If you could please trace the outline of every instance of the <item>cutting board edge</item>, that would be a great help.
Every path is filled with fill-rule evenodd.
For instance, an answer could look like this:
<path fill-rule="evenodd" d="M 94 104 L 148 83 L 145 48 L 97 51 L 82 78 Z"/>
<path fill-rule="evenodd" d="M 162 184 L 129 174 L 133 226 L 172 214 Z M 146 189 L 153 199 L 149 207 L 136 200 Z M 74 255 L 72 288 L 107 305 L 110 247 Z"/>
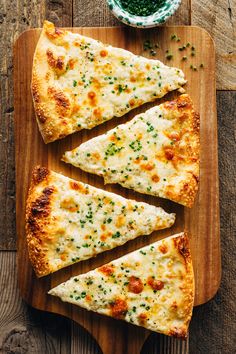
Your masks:
<path fill-rule="evenodd" d="M 68 313 L 66 316 L 60 308 L 55 310 L 46 310 L 41 306 L 34 305 L 34 300 L 30 301 L 29 296 L 28 299 L 25 291 L 24 293 L 24 289 L 23 284 L 18 282 L 19 286 L 20 294 L 24 301 L 32 307 L 41 311 L 46 311 L 49 313 L 53 313 L 58 314 L 64 317 L 71 319 L 75 322 L 81 325 L 81 327 L 87 330 L 81 323 L 71 316 Z M 202 301 L 201 301 L 197 304 L 194 306 L 199 306 L 211 300 L 215 295 L 219 287 L 221 279 L 221 257 L 219 257 L 219 265 L 218 263 L 219 270 L 217 274 L 217 280 L 215 277 L 215 285 L 211 295 L 206 298 L 206 300 Z M 31 31 L 38 32 L 39 32 L 40 28 L 36 29 L 31 29 L 24 32 L 15 40 L 14 50 L 17 43 L 18 45 L 24 37 L 23 35 Z M 195 27 L 197 26 L 168 26 L 168 28 L 180 28 Z M 18 280 L 19 278 L 19 272 L 20 270 L 18 265 L 18 261 L 17 259 L 17 264 Z M 206 32 L 206 34 L 210 36 L 208 32 L 200 28 L 199 28 L 202 32 Z M 17 231 L 17 245 L 19 241 L 19 234 Z M 217 240 L 220 245 L 220 236 L 218 236 Z M 16 115 L 14 113 L 14 120 L 16 119 Z M 92 336 L 96 341 L 96 338 L 93 334 Z M 92 28 L 102 28 L 100 27 L 89 27 Z M 71 28 L 72 30 L 76 30 L 76 28 Z M 219 191 L 217 191 L 217 195 L 219 196 Z M 80 29 L 84 27 L 76 27 Z M 218 169 L 216 172 L 218 177 Z M 112 29 L 114 30 L 114 27 L 110 27 Z M 104 27 L 105 28 L 109 29 L 109 27 Z M 220 246 L 219 249 L 219 255 L 220 253 Z M 115 27 L 118 28 L 123 28 L 121 27 Z M 99 342 L 97 341 L 97 342 L 99 346 Z M 216 105 L 214 108 L 216 109 Z M 16 174 L 17 176 L 17 172 L 16 170 Z M 90 330 L 89 333 L 91 334 Z M 217 234 L 219 234 L 218 231 Z M 219 198 L 218 201 L 219 203 Z"/>
<path fill-rule="evenodd" d="M 168 25 L 170 26 L 160 26 L 156 27 L 156 29 L 163 28 L 189 28 L 196 29 L 201 32 L 205 33 L 210 39 L 215 50 L 215 41 L 211 34 L 204 28 L 194 25 L 188 26 L 190 25 L 172 25 L 174 26 Z M 128 27 L 118 26 L 107 26 L 109 27 L 103 26 L 92 26 L 82 27 L 77 26 L 75 27 L 59 27 L 71 31 L 79 29 L 109 29 L 113 30 L 122 29 L 128 29 L 126 28 Z M 42 27 L 37 27 L 33 28 L 27 29 L 20 33 L 14 42 L 13 49 L 18 41 L 19 39 L 20 41 L 22 36 L 23 38 L 25 34 L 31 32 L 37 32 L 42 30 Z M 142 29 L 146 31 L 149 30 L 153 30 L 153 28 L 149 28 L 151 29 Z M 137 28 L 131 27 L 133 28 L 128 28 L 129 29 L 134 30 Z"/>

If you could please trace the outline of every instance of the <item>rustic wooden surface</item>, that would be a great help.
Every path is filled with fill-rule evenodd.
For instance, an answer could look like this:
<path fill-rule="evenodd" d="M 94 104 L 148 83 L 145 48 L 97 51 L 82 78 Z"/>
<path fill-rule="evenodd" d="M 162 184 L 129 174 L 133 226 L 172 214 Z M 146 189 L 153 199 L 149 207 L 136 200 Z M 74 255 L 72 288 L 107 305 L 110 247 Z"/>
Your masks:
<path fill-rule="evenodd" d="M 219 212 L 217 135 L 215 89 L 215 83 L 211 78 L 215 76 L 214 55 L 214 47 L 211 39 L 205 31 L 194 27 L 178 26 L 159 29 L 158 34 L 155 29 L 141 32 L 128 28 L 104 28 L 98 27 L 73 29 L 85 35 L 119 47 L 123 47 L 137 54 L 143 53 L 143 42 L 148 38 L 154 43 L 159 43 L 160 47 L 158 54 L 160 60 L 184 70 L 188 82 L 185 88 L 192 98 L 195 106 L 201 117 L 200 130 L 201 149 L 200 188 L 194 207 L 190 209 L 154 197 L 141 195 L 116 185 L 104 186 L 102 179 L 65 164 L 60 160 L 63 152 L 72 149 L 83 141 L 90 139 L 107 131 L 125 119 L 114 119 L 89 131 L 84 131 L 52 144 L 44 144 L 35 121 L 30 89 L 33 55 L 41 31 L 36 29 L 25 32 L 20 36 L 15 45 L 14 56 L 15 130 L 16 172 L 16 209 L 17 223 L 19 284 L 22 297 L 30 304 L 36 308 L 66 315 L 82 325 L 95 337 L 102 349 L 104 354 L 137 354 L 149 333 L 139 328 L 102 318 L 85 311 L 58 301 L 47 295 L 48 290 L 75 275 L 86 272 L 140 247 L 151 243 L 165 236 L 184 230 L 188 230 L 192 236 L 190 242 L 193 260 L 195 277 L 195 306 L 204 303 L 214 296 L 218 289 L 221 275 L 219 236 Z M 172 229 L 154 233 L 148 237 L 141 237 L 118 248 L 99 255 L 95 258 L 85 262 L 78 263 L 43 279 L 36 279 L 29 261 L 25 237 L 25 201 L 31 177 L 31 171 L 35 165 L 45 165 L 49 168 L 73 178 L 122 195 L 128 198 L 163 206 L 165 210 L 176 213 L 176 222 Z M 178 51 L 179 44 L 170 41 L 171 33 L 176 33 L 181 39 L 181 43 L 193 42 L 198 53 L 194 59 L 189 58 L 188 63 L 182 61 L 182 54 Z M 203 62 L 206 67 L 195 72 L 190 67 L 190 61 L 198 66 Z M 169 63 L 165 58 L 165 54 L 168 47 L 173 54 L 173 60 Z M 113 346 L 115 339 L 119 338 L 119 345 L 114 350 Z M 165 96 L 164 100 L 175 97 L 177 93 Z M 136 109 L 129 114 L 130 118 L 137 114 Z M 140 107 L 138 112 L 143 111 L 144 107 Z M 147 106 L 155 106 L 156 102 Z"/>
<path fill-rule="evenodd" d="M 216 73 L 217 87 L 220 90 L 236 90 L 236 16 L 236 0 L 192 0 L 192 24 L 199 26 L 207 30 L 212 36 L 216 44 L 217 52 L 217 75 Z"/>
<path fill-rule="evenodd" d="M 50 353 L 81 354 L 100 353 L 94 343 L 79 326 L 58 316 L 51 315 L 34 310 L 23 303 L 19 295 L 16 281 L 15 260 L 16 239 L 15 232 L 14 195 L 15 191 L 14 182 L 13 100 L 12 65 L 12 44 L 17 37 L 24 29 L 32 27 L 40 27 L 45 18 L 55 21 L 58 25 L 65 26 L 118 25 L 116 21 L 106 8 L 103 0 L 89 0 L 69 0 L 33 0 L 29 1 L 13 0 L 1 0 L 0 5 L 0 59 L 1 81 L 0 91 L 1 97 L 0 152 L 0 203 L 1 207 L 0 222 L 1 226 L 0 247 L 0 287 L 1 291 L 0 314 L 0 353 Z M 236 324 L 234 295 L 235 289 L 235 255 L 236 243 L 234 234 L 235 226 L 235 179 L 236 175 L 235 166 L 235 130 L 236 92 L 217 92 L 219 135 L 219 154 L 221 205 L 221 231 L 223 276 L 221 286 L 215 298 L 207 304 L 195 309 L 190 330 L 190 354 L 208 353 L 213 354 L 217 353 L 223 354 L 234 353 L 235 349 L 234 334 Z M 218 74 L 217 88 L 228 90 L 236 87 L 228 84 L 235 75 L 235 0 L 208 0 L 204 1 L 194 0 L 183 0 L 179 15 L 171 20 L 174 24 L 190 24 L 191 20 L 196 25 L 201 25 L 208 29 L 215 38 L 217 46 L 217 53 L 226 54 L 227 58 L 224 65 L 217 59 L 218 69 L 221 65 L 228 74 Z M 153 334 L 143 348 L 142 354 L 160 354 L 165 346 L 165 338 Z M 174 343 L 171 350 L 166 344 L 165 354 L 173 353 Z"/>

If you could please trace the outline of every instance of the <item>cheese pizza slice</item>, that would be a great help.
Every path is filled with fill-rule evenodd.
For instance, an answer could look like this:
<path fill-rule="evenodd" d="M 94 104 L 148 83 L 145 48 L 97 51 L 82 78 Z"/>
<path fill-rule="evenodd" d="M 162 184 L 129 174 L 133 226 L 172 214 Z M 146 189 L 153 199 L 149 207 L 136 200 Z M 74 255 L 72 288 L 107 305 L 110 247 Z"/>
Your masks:
<path fill-rule="evenodd" d="M 36 167 L 33 172 L 33 176 L 27 200 L 26 217 L 26 232 L 30 259 L 36 274 L 40 277 L 72 264 L 92 257 L 106 250 L 111 249 L 139 236 L 149 234 L 154 231 L 172 226 L 175 220 L 175 214 L 168 214 L 162 208 L 133 200 L 129 200 L 113 193 L 108 192 L 71 179 L 42 167 Z"/>
<path fill-rule="evenodd" d="M 148 110 L 144 113 L 138 115 L 125 124 L 120 125 L 103 135 L 94 138 L 82 144 L 73 150 L 65 153 L 63 160 L 88 172 L 94 173 L 104 177 L 106 183 L 118 183 L 125 187 L 133 189 L 138 192 L 169 199 L 188 207 L 192 207 L 198 188 L 199 172 L 199 115 L 195 113 L 191 99 L 188 95 L 182 95 L 173 101 L 163 103 Z"/>
<path fill-rule="evenodd" d="M 66 30 L 55 28 L 53 23 L 45 21 L 34 55 L 32 77 L 32 92 L 36 115 L 39 127 L 45 143 L 48 143 L 66 136 L 82 129 L 89 129 L 114 117 L 119 117 L 136 107 L 160 97 L 164 96 L 167 92 L 181 88 L 186 82 L 183 72 L 179 68 L 169 67 L 158 61 L 135 55 L 126 50 L 106 45 L 97 40 Z"/>
<path fill-rule="evenodd" d="M 194 279 L 193 270 L 187 235 L 182 233 L 167 238 L 135 251 L 85 274 L 78 275 L 50 290 L 49 294 L 60 297 L 64 301 L 80 306 L 86 309 L 129 322 L 163 334 L 184 338 L 187 336 L 187 332 L 192 313 L 194 296 Z"/>

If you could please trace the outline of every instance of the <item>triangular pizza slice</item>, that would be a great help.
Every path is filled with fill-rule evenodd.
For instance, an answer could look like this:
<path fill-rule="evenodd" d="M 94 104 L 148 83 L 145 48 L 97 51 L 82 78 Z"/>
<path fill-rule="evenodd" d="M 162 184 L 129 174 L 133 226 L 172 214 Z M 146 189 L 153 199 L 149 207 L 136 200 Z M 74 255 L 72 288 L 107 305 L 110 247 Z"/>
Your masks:
<path fill-rule="evenodd" d="M 53 23 L 45 21 L 41 35 L 37 45 L 33 61 L 32 82 L 32 91 L 36 115 L 39 127 L 44 140 L 47 144 L 82 129 L 89 129 L 114 117 L 120 117 L 132 109 L 160 97 L 164 96 L 167 92 L 181 88 L 186 82 L 183 72 L 177 68 L 167 66 L 157 60 L 149 59 L 135 55 L 126 50 L 106 45 L 98 41 L 70 31 L 56 28 Z"/>
<path fill-rule="evenodd" d="M 126 199 L 120 196 L 71 179 L 42 167 L 36 167 L 33 172 L 32 182 L 28 195 L 26 213 L 26 232 L 29 252 L 29 256 L 37 276 L 41 277 L 72 264 L 95 256 L 99 253 L 123 244 L 141 235 L 147 235 L 154 231 L 172 226 L 175 220 L 175 214 L 166 213 L 162 208 L 133 200 Z"/>
<path fill-rule="evenodd" d="M 50 290 L 49 294 L 60 297 L 64 301 L 74 304 L 95 312 L 124 320 L 133 324 L 145 327 L 151 330 L 165 334 L 183 338 L 187 336 L 187 332 L 192 313 L 194 296 L 194 279 L 193 270 L 187 235 L 182 233 L 167 238 L 135 251 L 85 274 L 78 275 Z"/>
<path fill-rule="evenodd" d="M 71 151 L 65 153 L 63 160 L 88 172 L 94 173 L 104 177 L 106 183 L 118 183 L 125 187 L 133 189 L 138 192 L 169 199 L 189 207 L 192 206 L 198 189 L 199 171 L 199 152 L 200 148 L 199 125 L 199 116 L 194 110 L 192 101 L 188 95 L 182 95 L 175 100 L 166 102 L 138 115 L 125 124 L 120 125 L 104 134 L 88 141 Z"/>

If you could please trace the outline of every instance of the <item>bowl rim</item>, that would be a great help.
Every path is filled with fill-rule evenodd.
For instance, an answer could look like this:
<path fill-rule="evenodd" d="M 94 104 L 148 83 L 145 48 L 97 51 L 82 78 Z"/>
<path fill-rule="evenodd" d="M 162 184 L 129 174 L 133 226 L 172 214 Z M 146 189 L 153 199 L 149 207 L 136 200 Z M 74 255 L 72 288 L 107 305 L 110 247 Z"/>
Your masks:
<path fill-rule="evenodd" d="M 182 0 L 174 0 L 174 1 L 167 10 L 163 13 L 161 17 L 160 16 L 159 11 L 147 16 L 138 16 L 131 14 L 122 8 L 120 4 L 119 5 L 119 0 L 106 0 L 109 8 L 110 10 L 117 19 L 122 22 L 130 26 L 142 28 L 155 27 L 160 25 L 166 22 L 166 20 L 170 18 L 176 11 L 179 7 L 181 3 Z"/>

